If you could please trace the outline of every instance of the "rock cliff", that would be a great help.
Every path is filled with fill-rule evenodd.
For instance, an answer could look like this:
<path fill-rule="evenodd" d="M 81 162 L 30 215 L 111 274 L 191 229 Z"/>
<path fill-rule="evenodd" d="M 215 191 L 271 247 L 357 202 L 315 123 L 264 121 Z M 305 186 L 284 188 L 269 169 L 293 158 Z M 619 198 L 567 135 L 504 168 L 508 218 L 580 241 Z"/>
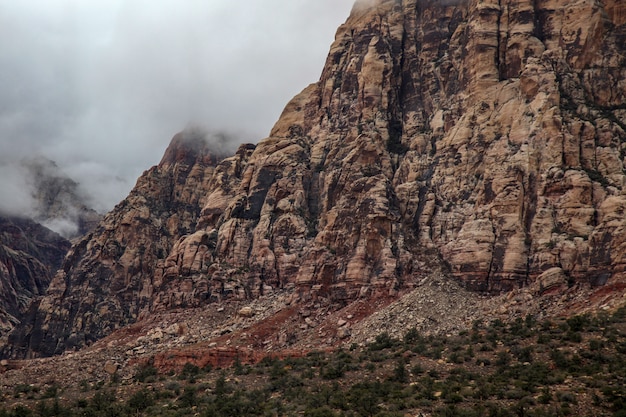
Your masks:
<path fill-rule="evenodd" d="M 292 292 L 291 303 L 343 305 L 359 297 L 396 296 L 434 269 L 443 269 L 472 290 L 494 294 L 533 284 L 543 291 L 575 286 L 590 287 L 623 283 L 626 263 L 625 181 L 626 133 L 626 4 L 618 0 L 454 0 L 357 1 L 347 22 L 338 30 L 319 81 L 307 87 L 289 103 L 268 137 L 222 161 L 182 157 L 186 153 L 169 150 L 160 165 L 143 175 L 134 191 L 87 237 L 74 247 L 30 320 L 13 333 L 9 350 L 18 355 L 47 355 L 87 343 L 152 311 L 199 305 L 228 298 L 255 298 L 283 288 Z"/>
<path fill-rule="evenodd" d="M 13 328 L 24 316 L 32 299 L 44 294 L 54 273 L 61 263 L 64 256 L 70 247 L 70 242 L 46 228 L 28 219 L 12 218 L 0 216 L 0 336 Z"/>
<path fill-rule="evenodd" d="M 317 292 L 339 300 L 379 291 L 394 292 L 439 259 L 470 288 L 497 294 L 544 278 L 544 272 L 559 267 L 564 285 L 579 283 L 598 285 L 621 279 L 624 268 L 623 249 L 624 165 L 626 132 L 625 4 L 615 1 L 468 1 L 395 1 L 357 2 L 348 21 L 338 31 L 319 82 L 308 87 L 290 102 L 269 136 L 260 142 L 242 172 L 234 197 L 226 201 L 221 187 L 209 195 L 195 235 L 181 242 L 168 258 L 166 274 L 180 279 L 207 280 L 213 285 L 212 295 L 228 290 L 243 296 L 256 296 L 271 288 L 295 285 L 303 294 Z M 216 247 L 191 259 L 182 255 L 197 244 L 199 235 L 213 231 Z M 239 266 L 239 273 L 222 274 L 228 269 L 218 265 Z"/>
<path fill-rule="evenodd" d="M 46 296 L 33 302 L 27 318 L 9 337 L 10 347 L 6 354 L 25 356 L 28 346 L 33 346 L 35 352 L 51 355 L 75 346 L 81 346 L 137 319 L 143 311 L 148 310 L 152 303 L 155 271 L 178 239 L 193 230 L 205 198 L 204 194 L 216 165 L 221 156 L 212 152 L 203 133 L 186 131 L 175 136 L 160 163 L 143 174 L 130 194 L 108 214 L 93 231 L 74 244 L 51 283 Z"/>

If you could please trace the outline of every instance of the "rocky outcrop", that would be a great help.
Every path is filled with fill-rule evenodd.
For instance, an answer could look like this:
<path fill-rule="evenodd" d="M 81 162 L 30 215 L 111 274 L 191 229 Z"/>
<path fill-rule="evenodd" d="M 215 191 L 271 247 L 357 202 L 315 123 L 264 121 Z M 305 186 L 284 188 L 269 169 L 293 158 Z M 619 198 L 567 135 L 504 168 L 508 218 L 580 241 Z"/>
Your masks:
<path fill-rule="evenodd" d="M 279 288 L 293 290 L 293 302 L 340 306 L 359 297 L 393 296 L 411 287 L 431 271 L 442 268 L 470 289 L 494 294 L 542 281 L 552 289 L 568 286 L 596 286 L 623 280 L 626 257 L 624 238 L 626 110 L 626 25 L 624 7 L 620 1 L 508 0 L 381 0 L 357 1 L 347 22 L 339 28 L 319 81 L 306 88 L 289 103 L 268 137 L 217 164 L 193 170 L 181 153 L 167 151 L 165 164 L 145 173 L 130 197 L 118 206 L 88 239 L 75 246 L 30 324 L 13 334 L 13 350 L 21 354 L 50 354 L 93 340 L 149 311 L 199 305 L 228 298 L 258 298 Z M 186 210 L 202 205 L 198 217 Z M 173 174 L 179 162 L 186 175 Z"/>
<path fill-rule="evenodd" d="M 31 204 L 20 213 L 11 215 L 0 213 L 0 337 L 11 329 L 24 318 L 31 300 L 44 294 L 51 280 L 71 245 L 67 239 L 79 236 L 94 228 L 101 216 L 84 202 L 88 199 L 79 191 L 79 184 L 66 176 L 53 161 L 39 157 L 19 161 L 20 172 L 24 177 L 24 181 L 32 198 Z M 4 199 L 11 200 L 16 196 L 6 195 Z"/>
<path fill-rule="evenodd" d="M 70 247 L 70 242 L 48 229 L 28 219 L 0 217 L 0 336 L 12 329 L 24 316 L 32 299 L 44 294 L 55 271 L 59 267 L 64 256 Z"/>
<path fill-rule="evenodd" d="M 143 312 L 149 310 L 153 300 L 154 272 L 178 239 L 193 230 L 205 198 L 204 193 L 221 155 L 213 153 L 203 134 L 196 132 L 184 132 L 175 136 L 160 164 L 145 172 L 127 198 L 115 207 L 95 229 L 72 247 L 52 282 L 45 297 L 33 304 L 28 318 L 9 338 L 10 346 L 5 354 L 15 356 L 30 356 L 32 348 L 36 354 L 51 355 L 76 346 L 83 346 L 138 318 Z"/>
<path fill-rule="evenodd" d="M 550 268 L 561 268 L 567 282 L 597 285 L 623 278 L 624 149 L 626 120 L 625 26 L 620 2 L 508 1 L 403 1 L 357 2 L 348 21 L 338 31 L 320 80 L 292 99 L 268 138 L 261 141 L 247 163 L 230 201 L 225 200 L 220 187 L 208 198 L 197 234 L 179 243 L 168 259 L 166 275 L 204 284 L 211 298 L 228 292 L 243 297 L 257 296 L 275 287 L 296 286 L 304 298 L 318 295 L 336 301 L 372 293 L 393 293 L 441 262 L 469 288 L 494 294 L 527 285 Z M 215 246 L 193 258 L 186 256 L 206 232 L 215 237 Z"/>

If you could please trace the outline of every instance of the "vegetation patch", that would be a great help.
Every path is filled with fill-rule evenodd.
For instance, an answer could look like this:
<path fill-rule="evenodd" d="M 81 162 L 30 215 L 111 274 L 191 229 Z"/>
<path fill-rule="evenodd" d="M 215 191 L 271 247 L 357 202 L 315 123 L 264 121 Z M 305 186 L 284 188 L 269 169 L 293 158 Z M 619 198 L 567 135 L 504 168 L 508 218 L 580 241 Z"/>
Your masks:
<path fill-rule="evenodd" d="M 470 330 L 447 336 L 426 336 L 411 328 L 400 340 L 381 332 L 370 344 L 329 352 L 312 352 L 303 357 L 279 359 L 268 357 L 256 365 L 243 365 L 238 361 L 231 367 L 224 369 L 199 368 L 188 363 L 178 374 L 161 375 L 150 363 L 138 368 L 135 378 L 127 381 L 112 380 L 107 384 L 92 385 L 81 383 L 77 398 L 70 398 L 64 388 L 58 386 L 18 385 L 10 392 L 0 392 L 0 417 L 98 416 L 230 416 L 386 417 L 414 415 L 451 416 L 624 416 L 626 408 L 626 307 L 612 314 L 582 315 L 566 319 L 538 321 L 531 315 L 506 324 L 498 319 L 490 323 L 475 322 Z"/>

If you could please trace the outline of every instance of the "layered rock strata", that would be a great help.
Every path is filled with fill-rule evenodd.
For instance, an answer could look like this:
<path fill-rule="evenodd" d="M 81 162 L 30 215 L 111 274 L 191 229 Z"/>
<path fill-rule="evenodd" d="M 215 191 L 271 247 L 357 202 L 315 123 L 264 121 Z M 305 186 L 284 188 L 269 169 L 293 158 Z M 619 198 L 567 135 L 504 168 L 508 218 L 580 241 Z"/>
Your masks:
<path fill-rule="evenodd" d="M 537 282 L 549 284 L 551 292 L 568 285 L 596 286 L 623 280 L 626 261 L 625 207 L 626 109 L 626 6 L 621 1 L 509 0 L 381 0 L 357 1 L 347 22 L 339 28 L 319 81 L 307 87 L 288 104 L 269 137 L 214 166 L 198 169 L 200 177 L 182 176 L 181 184 L 197 177 L 188 196 L 203 207 L 198 216 L 169 208 L 170 201 L 190 201 L 171 195 L 176 176 L 160 166 L 145 174 L 129 197 L 89 237 L 75 246 L 30 324 L 21 327 L 12 340 L 20 354 L 51 354 L 93 340 L 149 311 L 196 305 L 223 299 L 259 297 L 278 288 L 294 289 L 293 301 L 343 304 L 358 297 L 397 294 L 433 269 L 442 267 L 471 289 L 494 294 Z"/>
<path fill-rule="evenodd" d="M 39 354 L 51 355 L 73 347 L 88 344 L 117 328 L 134 321 L 145 311 L 149 310 L 155 296 L 153 292 L 156 270 L 163 261 L 176 241 L 193 230 L 205 198 L 205 194 L 216 165 L 222 156 L 213 152 L 202 134 L 184 132 L 175 136 L 160 163 L 143 174 L 127 198 L 114 208 L 95 229 L 72 247 L 52 281 L 46 296 L 32 304 L 29 316 L 9 337 L 9 347 L 5 349 L 5 356 L 27 356 Z"/>
<path fill-rule="evenodd" d="M 70 248 L 70 242 L 48 229 L 30 220 L 12 217 L 0 217 L 0 336 L 11 330 L 24 316 L 32 299 L 44 294 L 56 270 L 60 265 L 65 255 Z"/>
<path fill-rule="evenodd" d="M 621 277 L 624 269 L 623 239 L 624 171 L 626 115 L 625 6 L 617 2 L 493 1 L 401 1 L 357 2 L 348 21 L 338 31 L 319 82 L 308 87 L 290 102 L 268 138 L 261 141 L 243 171 L 235 195 L 227 202 L 220 186 L 208 197 L 196 234 L 181 242 L 168 258 L 165 275 L 194 282 L 209 279 L 212 297 L 226 292 L 253 297 L 273 288 L 294 285 L 304 293 L 315 292 L 339 300 L 378 291 L 395 291 L 438 260 L 423 255 L 431 250 L 471 289 L 495 293 L 529 284 L 552 268 L 560 268 L 565 285 L 579 282 L 596 286 Z M 185 255 L 207 233 L 215 237 L 215 248 L 192 259 Z M 223 265 L 239 267 L 235 273 Z"/>

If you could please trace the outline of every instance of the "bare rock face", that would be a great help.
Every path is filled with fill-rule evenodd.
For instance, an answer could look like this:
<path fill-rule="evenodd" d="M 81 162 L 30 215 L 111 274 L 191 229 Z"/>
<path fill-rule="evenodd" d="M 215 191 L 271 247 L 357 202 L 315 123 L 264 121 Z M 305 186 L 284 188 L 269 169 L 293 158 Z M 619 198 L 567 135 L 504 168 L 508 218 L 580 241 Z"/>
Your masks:
<path fill-rule="evenodd" d="M 0 336 L 13 328 L 23 317 L 26 313 L 31 300 L 36 297 L 44 294 L 54 273 L 61 263 L 64 256 L 70 247 L 70 242 L 48 229 L 28 219 L 0 217 Z"/>
<path fill-rule="evenodd" d="M 204 286 L 206 297 L 217 299 L 225 295 L 253 297 L 277 287 L 295 286 L 303 298 L 320 296 L 337 301 L 369 294 L 392 293 L 412 282 L 420 272 L 442 263 L 471 289 L 496 293 L 528 285 L 549 268 L 561 268 L 567 282 L 596 285 L 623 278 L 624 142 L 626 138 L 626 80 L 624 7 L 618 1 L 591 2 L 462 1 L 402 1 L 357 2 L 348 21 L 338 31 L 319 82 L 308 87 L 290 102 L 268 138 L 261 141 L 234 184 L 231 200 L 220 186 L 208 198 L 196 234 L 179 243 L 167 260 L 166 276 Z M 210 246 L 202 246 L 202 236 L 216 241 Z"/>
<path fill-rule="evenodd" d="M 11 349 L 14 354 L 47 355 L 89 342 L 150 311 L 200 305 L 229 298 L 254 298 L 282 288 L 293 289 L 293 303 L 342 304 L 360 297 L 396 296 L 431 271 L 442 267 L 472 290 L 496 294 L 541 281 L 541 289 L 575 285 L 596 286 L 623 280 L 626 261 L 625 185 L 626 131 L 626 11 L 621 1 L 509 0 L 381 0 L 357 1 L 347 22 L 339 28 L 319 81 L 306 88 L 289 103 L 268 137 L 220 162 L 193 164 L 184 152 L 169 149 L 160 166 L 146 172 L 129 198 L 120 204 L 91 235 L 73 248 L 30 324 L 13 333 Z"/>
<path fill-rule="evenodd" d="M 89 343 L 128 323 L 136 321 L 141 314 L 149 309 L 153 298 L 154 272 L 178 239 L 193 230 L 205 198 L 204 193 L 220 156 L 213 153 L 202 134 L 184 132 L 175 136 L 161 163 L 143 174 L 128 197 L 114 208 L 93 231 L 73 246 L 53 280 L 45 297 L 37 301 L 31 308 L 31 314 L 9 338 L 10 346 L 5 354 L 14 356 L 51 355 L 73 347 Z"/>

